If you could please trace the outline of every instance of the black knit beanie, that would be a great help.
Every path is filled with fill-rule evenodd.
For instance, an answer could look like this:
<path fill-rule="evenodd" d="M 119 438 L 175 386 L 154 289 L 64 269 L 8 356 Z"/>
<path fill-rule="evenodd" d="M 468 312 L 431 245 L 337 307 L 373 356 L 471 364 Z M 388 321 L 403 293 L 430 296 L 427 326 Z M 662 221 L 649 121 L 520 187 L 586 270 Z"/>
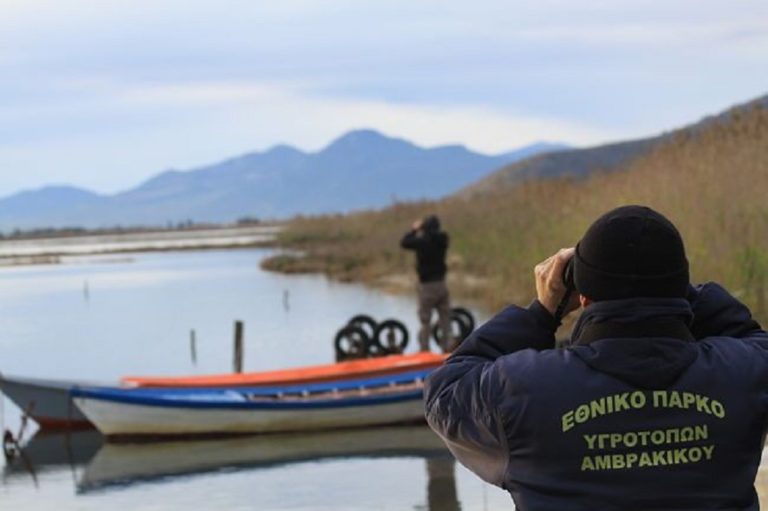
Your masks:
<path fill-rule="evenodd" d="M 440 229 L 440 223 L 439 219 L 436 215 L 432 214 L 425 217 L 422 222 L 423 229 L 428 232 L 438 232 Z"/>
<path fill-rule="evenodd" d="M 689 271 L 682 238 L 673 224 L 661 214 L 646 206 L 622 206 L 603 215 L 591 225 L 577 246 L 574 261 L 574 283 L 579 293 L 595 301 L 642 297 L 674 298 L 686 296 L 689 282 Z"/>

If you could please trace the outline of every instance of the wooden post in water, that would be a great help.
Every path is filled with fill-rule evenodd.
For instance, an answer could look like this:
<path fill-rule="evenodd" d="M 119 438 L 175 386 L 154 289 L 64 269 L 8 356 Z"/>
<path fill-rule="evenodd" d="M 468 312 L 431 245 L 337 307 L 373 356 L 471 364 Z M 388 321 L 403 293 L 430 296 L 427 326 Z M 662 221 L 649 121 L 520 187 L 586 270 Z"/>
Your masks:
<path fill-rule="evenodd" d="M 191 360 L 194 366 L 197 362 L 196 339 L 196 333 L 193 328 L 190 332 L 190 350 Z"/>
<path fill-rule="evenodd" d="M 242 373 L 243 361 L 243 322 L 239 320 L 235 320 L 234 343 L 234 354 L 233 367 L 235 373 Z"/>

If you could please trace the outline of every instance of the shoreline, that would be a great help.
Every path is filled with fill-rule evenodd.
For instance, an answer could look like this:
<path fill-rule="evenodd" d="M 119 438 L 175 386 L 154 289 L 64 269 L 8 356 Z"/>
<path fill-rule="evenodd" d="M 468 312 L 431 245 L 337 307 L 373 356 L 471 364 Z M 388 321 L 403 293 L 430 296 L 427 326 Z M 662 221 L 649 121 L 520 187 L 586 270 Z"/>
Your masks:
<path fill-rule="evenodd" d="M 415 295 L 419 283 L 414 268 L 386 272 L 375 271 L 369 267 L 374 261 L 366 261 L 358 266 L 341 264 L 329 257 L 324 257 L 308 252 L 298 251 L 282 245 L 279 242 L 274 246 L 282 251 L 264 259 L 259 266 L 266 271 L 288 275 L 295 274 L 321 274 L 333 281 L 359 284 L 392 295 Z M 462 302 L 486 313 L 496 310 L 487 299 L 490 290 L 489 279 L 468 273 L 455 268 L 449 268 L 447 275 L 447 285 L 451 293 L 451 300 L 455 303 Z"/>
<path fill-rule="evenodd" d="M 60 264 L 68 257 L 93 256 L 147 252 L 158 252 L 258 248 L 270 248 L 275 246 L 277 236 L 282 228 L 280 225 L 260 226 L 225 226 L 213 228 L 183 229 L 143 231 L 104 232 L 60 236 L 17 239 L 6 239 L 0 242 L 0 267 L 15 267 L 31 265 Z"/>

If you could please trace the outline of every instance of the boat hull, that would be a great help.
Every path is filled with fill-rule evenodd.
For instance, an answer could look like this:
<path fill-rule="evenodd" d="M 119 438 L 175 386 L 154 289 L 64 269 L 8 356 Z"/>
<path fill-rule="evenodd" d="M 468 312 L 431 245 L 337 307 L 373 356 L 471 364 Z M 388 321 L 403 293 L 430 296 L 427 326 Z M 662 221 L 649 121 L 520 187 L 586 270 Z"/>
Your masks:
<path fill-rule="evenodd" d="M 232 374 L 196 377 L 141 379 L 141 385 L 129 379 L 132 385 L 141 387 L 154 382 L 157 386 L 148 387 L 160 389 L 220 388 L 236 388 L 248 386 L 267 388 L 286 385 L 305 386 L 331 382 L 350 382 L 372 377 L 395 378 L 410 371 L 430 370 L 441 364 L 446 356 L 432 353 L 419 353 L 408 355 L 398 355 L 326 365 L 301 367 L 291 369 L 244 374 Z M 75 388 L 91 386 L 86 383 L 4 376 L 0 374 L 0 389 L 22 410 L 35 420 L 42 430 L 81 430 L 94 428 L 88 418 L 70 398 L 70 391 Z M 112 385 L 112 389 L 121 389 Z"/>
<path fill-rule="evenodd" d="M 94 429 L 90 422 L 70 399 L 70 390 L 76 384 L 72 382 L 58 381 L 41 379 L 0 376 L 0 390 L 25 413 L 29 415 L 39 425 L 40 429 L 48 431 L 63 430 L 79 430 Z"/>
<path fill-rule="evenodd" d="M 363 399 L 340 403 L 335 406 L 329 403 L 320 406 L 232 407 L 221 406 L 214 408 L 191 406 L 165 406 L 158 404 L 127 403 L 89 397 L 75 397 L 75 401 L 84 413 L 106 437 L 175 436 L 188 436 L 313 431 L 333 429 L 421 422 L 425 419 L 421 392 L 410 392 L 386 398 Z"/>

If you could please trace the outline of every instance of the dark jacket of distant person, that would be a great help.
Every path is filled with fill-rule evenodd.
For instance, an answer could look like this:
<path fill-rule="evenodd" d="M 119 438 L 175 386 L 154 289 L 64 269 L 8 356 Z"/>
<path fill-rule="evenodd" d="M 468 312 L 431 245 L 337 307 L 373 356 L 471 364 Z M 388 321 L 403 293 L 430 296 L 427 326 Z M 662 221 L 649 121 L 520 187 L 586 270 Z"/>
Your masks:
<path fill-rule="evenodd" d="M 425 219 L 421 229 L 417 230 L 411 230 L 405 234 L 401 240 L 401 247 L 405 249 L 414 250 L 416 254 L 416 267 L 420 282 L 424 283 L 444 280 L 447 271 L 446 262 L 446 255 L 449 244 L 449 237 L 447 233 L 441 230 L 439 220 L 434 215 Z"/>

